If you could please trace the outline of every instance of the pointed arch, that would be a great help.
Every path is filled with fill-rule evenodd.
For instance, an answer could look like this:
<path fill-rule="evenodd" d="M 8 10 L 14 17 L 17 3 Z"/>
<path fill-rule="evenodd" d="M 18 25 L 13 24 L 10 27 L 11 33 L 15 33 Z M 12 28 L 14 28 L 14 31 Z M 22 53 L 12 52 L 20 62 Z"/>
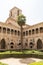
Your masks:
<path fill-rule="evenodd" d="M 37 49 L 42 49 L 42 41 L 43 40 L 39 39 L 37 41 Z"/>
<path fill-rule="evenodd" d="M 5 49 L 6 44 L 5 39 L 2 39 L 1 42 L 1 49 Z"/>

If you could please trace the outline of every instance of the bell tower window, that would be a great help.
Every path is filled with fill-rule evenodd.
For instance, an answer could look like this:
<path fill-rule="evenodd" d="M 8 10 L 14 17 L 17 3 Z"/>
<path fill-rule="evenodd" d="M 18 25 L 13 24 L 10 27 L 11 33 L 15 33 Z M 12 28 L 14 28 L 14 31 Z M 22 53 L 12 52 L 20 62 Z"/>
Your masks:
<path fill-rule="evenodd" d="M 18 9 L 17 14 L 19 17 L 19 11 Z"/>
<path fill-rule="evenodd" d="M 11 15 L 12 17 L 12 13 L 11 11 Z"/>

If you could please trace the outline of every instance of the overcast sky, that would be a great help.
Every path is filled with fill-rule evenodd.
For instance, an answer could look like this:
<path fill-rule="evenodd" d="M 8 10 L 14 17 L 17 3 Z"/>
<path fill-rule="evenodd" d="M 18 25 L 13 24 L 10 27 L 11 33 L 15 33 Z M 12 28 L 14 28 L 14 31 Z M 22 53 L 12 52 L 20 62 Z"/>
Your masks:
<path fill-rule="evenodd" d="M 41 22 L 43 22 L 43 0 L 0 0 L 0 21 L 5 22 L 8 17 L 9 17 L 9 13 L 10 9 L 11 9 L 15 6 L 21 9 L 23 13 L 26 17 L 26 20 L 27 24 L 31 25 Z"/>

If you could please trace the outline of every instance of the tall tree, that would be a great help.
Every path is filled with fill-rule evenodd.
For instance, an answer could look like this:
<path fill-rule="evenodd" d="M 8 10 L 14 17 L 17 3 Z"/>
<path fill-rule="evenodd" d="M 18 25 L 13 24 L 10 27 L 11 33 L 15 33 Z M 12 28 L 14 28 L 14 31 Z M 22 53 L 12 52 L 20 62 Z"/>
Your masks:
<path fill-rule="evenodd" d="M 26 17 L 23 15 L 19 15 L 18 18 L 18 22 L 17 20 L 18 23 L 21 27 L 21 45 L 23 50 L 23 30 L 22 32 L 23 28 L 22 28 L 24 24 L 25 26 Z"/>

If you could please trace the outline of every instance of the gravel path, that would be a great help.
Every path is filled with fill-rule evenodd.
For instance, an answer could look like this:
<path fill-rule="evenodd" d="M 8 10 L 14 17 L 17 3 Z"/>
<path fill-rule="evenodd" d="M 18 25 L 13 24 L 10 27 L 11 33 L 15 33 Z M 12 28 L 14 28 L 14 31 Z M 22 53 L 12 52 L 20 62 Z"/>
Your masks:
<path fill-rule="evenodd" d="M 7 58 L 5 59 L 1 59 L 0 62 L 7 63 L 5 64 L 12 65 L 27 65 L 28 63 L 29 62 L 25 63 L 27 59 L 28 62 L 30 59 L 31 62 L 36 61 L 42 61 L 42 59 L 30 58 L 24 58 L 26 59 L 20 58 Z M 22 62 L 23 61 L 25 62 Z"/>
<path fill-rule="evenodd" d="M 7 63 L 5 64 L 12 65 L 26 65 L 28 64 L 21 63 L 19 58 L 9 58 L 5 59 L 1 59 L 0 62 Z"/>

